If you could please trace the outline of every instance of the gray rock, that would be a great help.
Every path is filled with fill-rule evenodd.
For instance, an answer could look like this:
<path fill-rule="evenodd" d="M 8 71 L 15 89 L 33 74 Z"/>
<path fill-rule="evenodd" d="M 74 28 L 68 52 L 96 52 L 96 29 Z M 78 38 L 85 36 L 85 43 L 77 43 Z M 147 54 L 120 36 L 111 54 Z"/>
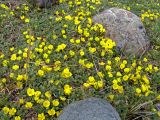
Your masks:
<path fill-rule="evenodd" d="M 129 11 L 123 9 L 115 8 L 110 8 L 97 15 L 93 16 L 93 22 L 102 24 L 106 30 L 107 31 L 105 36 L 111 38 L 112 40 L 116 42 L 117 48 L 121 48 L 120 49 L 125 55 L 129 55 L 134 56 L 132 55 L 138 56 L 142 55 L 148 48 L 150 43 L 148 39 L 147 40 L 146 32 L 144 26 L 139 17 Z"/>
<path fill-rule="evenodd" d="M 52 6 L 52 5 L 57 3 L 59 1 L 57 0 L 32 0 L 34 1 L 34 5 L 35 5 L 41 8 L 48 8 Z"/>
<path fill-rule="evenodd" d="M 79 101 L 78 101 L 69 105 L 65 108 L 64 109 L 58 118 L 58 120 L 121 120 L 118 114 L 114 108 L 105 100 L 97 98 L 90 98 L 88 99 L 83 100 Z"/>

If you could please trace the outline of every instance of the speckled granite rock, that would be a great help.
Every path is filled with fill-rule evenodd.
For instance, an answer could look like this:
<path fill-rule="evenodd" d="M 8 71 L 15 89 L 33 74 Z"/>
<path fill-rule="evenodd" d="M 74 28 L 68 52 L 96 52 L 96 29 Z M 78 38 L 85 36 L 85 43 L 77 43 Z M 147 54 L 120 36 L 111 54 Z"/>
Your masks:
<path fill-rule="evenodd" d="M 119 49 L 126 55 L 132 55 L 139 56 L 143 54 L 148 48 L 150 43 L 148 39 L 147 38 L 145 29 L 139 17 L 129 11 L 117 8 L 110 8 L 97 15 L 93 16 L 93 22 L 95 23 L 99 23 L 103 25 L 107 32 L 106 33 L 106 37 L 108 37 L 115 41 L 117 45 L 117 48 L 121 48 Z"/>
<path fill-rule="evenodd" d="M 57 120 L 121 120 L 118 114 L 114 108 L 105 100 L 97 98 L 90 98 L 88 99 L 83 100 L 79 101 L 78 101 L 67 106 L 60 115 Z"/>

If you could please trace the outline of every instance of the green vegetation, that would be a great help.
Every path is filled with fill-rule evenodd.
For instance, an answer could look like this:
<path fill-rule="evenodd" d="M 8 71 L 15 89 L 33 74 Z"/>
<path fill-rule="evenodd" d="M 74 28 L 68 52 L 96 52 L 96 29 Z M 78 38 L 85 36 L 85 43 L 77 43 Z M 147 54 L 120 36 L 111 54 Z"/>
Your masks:
<path fill-rule="evenodd" d="M 103 98 L 109 100 L 119 113 L 122 119 L 123 120 L 158 120 L 160 116 L 160 111 L 157 107 L 160 100 L 160 51 L 160 7 L 159 0 L 75 0 L 68 0 L 59 0 L 59 4 L 56 5 L 49 9 L 43 9 L 35 8 L 28 3 L 7 4 L 7 0 L 0 6 L 0 69 L 0 119 L 5 120 L 18 120 L 25 119 L 52 120 L 56 118 L 67 104 L 75 101 L 93 96 Z M 101 11 L 111 7 L 117 7 L 129 10 L 141 17 L 144 24 L 151 43 L 150 50 L 141 58 L 129 58 L 118 54 L 115 50 L 115 44 L 110 38 L 104 38 L 105 29 L 99 24 L 92 24 L 92 16 Z"/>

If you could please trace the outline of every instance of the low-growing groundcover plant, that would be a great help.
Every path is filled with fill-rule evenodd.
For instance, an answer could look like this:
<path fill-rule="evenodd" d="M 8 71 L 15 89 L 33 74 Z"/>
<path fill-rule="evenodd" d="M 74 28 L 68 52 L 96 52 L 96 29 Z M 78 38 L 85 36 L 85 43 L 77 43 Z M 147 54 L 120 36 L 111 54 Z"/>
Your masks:
<path fill-rule="evenodd" d="M 160 37 L 157 31 L 160 29 L 159 24 L 160 15 L 158 8 L 160 5 L 157 1 L 149 0 L 149 4 L 144 1 L 140 3 L 133 1 L 131 6 L 131 1 L 127 2 L 115 0 L 111 1 L 103 0 L 59 0 L 59 5 L 54 6 L 48 10 L 44 9 L 34 8 L 28 4 L 23 4 L 15 5 L 3 3 L 0 6 L 0 20 L 1 30 L 0 65 L 0 119 L 5 120 L 21 120 L 26 119 L 51 120 L 56 119 L 66 105 L 72 102 L 93 96 L 107 99 L 116 109 L 123 120 L 158 120 L 160 117 L 160 76 L 158 52 L 160 49 L 160 45 L 159 43 Z M 154 34 L 149 34 L 153 48 L 147 55 L 139 59 L 137 58 L 128 58 L 116 52 L 116 43 L 109 38 L 104 38 L 104 34 L 106 31 L 101 24 L 92 24 L 92 16 L 106 7 L 104 6 L 117 6 L 129 10 L 134 10 L 141 18 L 144 23 L 148 28 L 151 28 Z M 151 33 L 149 29 L 148 32 Z"/>

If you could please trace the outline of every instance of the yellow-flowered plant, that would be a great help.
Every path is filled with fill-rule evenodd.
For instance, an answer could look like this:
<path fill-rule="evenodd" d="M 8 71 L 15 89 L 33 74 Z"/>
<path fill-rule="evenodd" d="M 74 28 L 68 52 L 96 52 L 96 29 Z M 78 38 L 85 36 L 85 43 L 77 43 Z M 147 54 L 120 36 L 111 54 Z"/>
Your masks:
<path fill-rule="evenodd" d="M 150 35 L 150 38 L 156 39 L 156 43 L 159 39 L 159 13 L 158 9 L 160 6 L 156 1 L 150 0 L 146 2 L 143 0 L 136 2 L 127 0 L 124 2 L 114 0 L 106 2 L 105 0 L 77 0 L 73 1 L 63 0 L 59 0 L 59 6 L 52 10 L 47 10 L 47 14 L 38 8 L 31 9 L 27 4 L 22 4 L 19 6 L 14 6 L 7 4 L 0 4 L 0 24 L 2 29 L 0 29 L 1 34 L 0 55 L 0 89 L 1 93 L 0 104 L 0 119 L 12 119 L 16 120 L 31 119 L 45 120 L 46 119 L 56 119 L 60 114 L 65 106 L 74 100 L 78 100 L 92 96 L 100 97 L 108 100 L 114 104 L 122 119 L 135 119 L 136 117 L 141 119 L 141 116 L 150 117 L 144 113 L 149 113 L 154 116 L 145 119 L 153 119 L 157 120 L 156 116 L 160 115 L 160 113 L 156 106 L 160 100 L 159 87 L 159 76 L 160 72 L 159 65 L 159 61 L 152 61 L 156 54 L 148 54 L 144 57 L 139 58 L 128 58 L 116 52 L 116 42 L 115 42 L 109 38 L 106 27 L 99 23 L 94 23 L 92 17 L 98 12 L 102 11 L 105 5 L 113 6 L 134 11 L 136 7 L 139 10 L 136 12 L 147 27 L 147 35 L 152 31 L 153 35 Z M 160 46 L 156 45 L 154 50 L 160 50 Z M 153 8 L 151 10 L 147 8 Z"/>

